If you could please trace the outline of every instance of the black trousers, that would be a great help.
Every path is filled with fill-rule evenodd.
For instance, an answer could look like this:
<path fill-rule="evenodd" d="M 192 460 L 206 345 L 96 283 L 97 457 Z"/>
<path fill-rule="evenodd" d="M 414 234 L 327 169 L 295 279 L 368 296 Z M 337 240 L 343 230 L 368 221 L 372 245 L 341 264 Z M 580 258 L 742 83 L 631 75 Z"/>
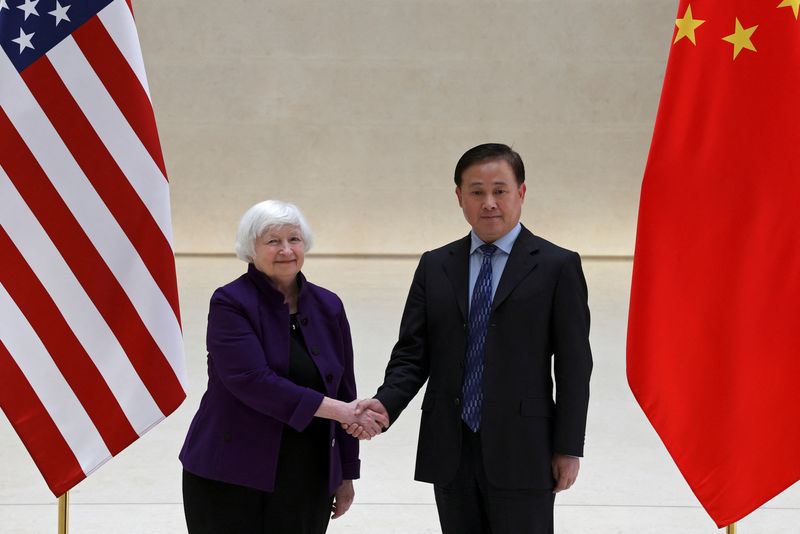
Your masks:
<path fill-rule="evenodd" d="M 311 491 L 303 492 L 300 497 L 291 498 L 292 492 L 282 492 L 270 493 L 243 486 L 208 479 L 183 471 L 183 487 L 184 509 L 189 534 L 322 534 L 327 530 L 331 507 L 331 500 L 326 491 L 318 492 L 316 496 L 310 495 Z"/>
<path fill-rule="evenodd" d="M 323 534 L 327 529 L 331 513 L 332 497 L 328 494 L 327 421 L 315 421 L 306 431 L 299 433 L 287 428 L 284 432 L 279 458 L 274 492 L 266 492 L 243 486 L 207 479 L 183 470 L 183 490 L 184 508 L 189 534 Z"/>
<path fill-rule="evenodd" d="M 445 485 L 434 485 L 434 491 L 443 534 L 553 534 L 553 518 L 554 496 L 551 490 L 510 490 L 493 487 L 488 481 L 484 470 L 480 440 L 480 433 L 473 433 L 464 425 L 463 431 L 461 459 L 457 473 L 453 481 Z"/>

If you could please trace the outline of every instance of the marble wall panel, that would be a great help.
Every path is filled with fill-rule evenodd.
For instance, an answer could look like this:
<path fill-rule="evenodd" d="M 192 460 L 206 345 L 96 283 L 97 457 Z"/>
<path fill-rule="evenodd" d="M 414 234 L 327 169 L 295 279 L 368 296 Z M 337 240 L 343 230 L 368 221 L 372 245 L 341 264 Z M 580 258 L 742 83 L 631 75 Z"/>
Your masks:
<path fill-rule="evenodd" d="M 134 5 L 171 183 L 176 251 L 187 253 L 228 253 L 231 249 L 233 230 L 242 212 L 261 198 L 281 198 L 296 202 L 313 222 L 317 235 L 316 252 L 332 254 L 416 254 L 463 235 L 468 229 L 455 203 L 451 171 L 462 151 L 476 144 L 493 140 L 512 144 L 526 160 L 530 194 L 522 220 L 539 234 L 588 255 L 623 256 L 632 254 L 639 187 L 651 136 L 677 3 L 663 0 L 582 0 L 573 2 L 461 0 L 230 1 L 221 6 L 206 0 L 139 0 Z"/>

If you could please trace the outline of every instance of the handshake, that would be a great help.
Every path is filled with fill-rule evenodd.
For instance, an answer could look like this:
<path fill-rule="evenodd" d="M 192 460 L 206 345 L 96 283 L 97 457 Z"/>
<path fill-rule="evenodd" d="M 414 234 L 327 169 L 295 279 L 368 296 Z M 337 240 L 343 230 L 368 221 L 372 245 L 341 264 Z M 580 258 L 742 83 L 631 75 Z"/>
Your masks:
<path fill-rule="evenodd" d="M 369 399 L 355 400 L 346 404 L 346 408 L 340 421 L 342 427 L 348 434 L 361 440 L 365 439 L 369 440 L 378 435 L 389 426 L 390 422 L 388 413 L 386 409 L 380 401 L 374 398 L 367 398 Z"/>

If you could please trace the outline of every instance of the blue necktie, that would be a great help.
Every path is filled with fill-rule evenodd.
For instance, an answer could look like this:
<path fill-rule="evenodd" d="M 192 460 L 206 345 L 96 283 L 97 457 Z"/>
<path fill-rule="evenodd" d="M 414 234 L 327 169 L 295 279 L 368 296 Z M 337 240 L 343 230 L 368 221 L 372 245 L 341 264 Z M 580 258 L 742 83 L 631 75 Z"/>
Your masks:
<path fill-rule="evenodd" d="M 469 316 L 466 358 L 464 379 L 462 389 L 463 402 L 462 417 L 467 426 L 474 432 L 479 429 L 483 391 L 483 373 L 485 346 L 485 341 L 492 300 L 492 256 L 498 248 L 494 245 L 484 245 L 478 248 L 483 254 L 481 267 L 474 286 Z"/>

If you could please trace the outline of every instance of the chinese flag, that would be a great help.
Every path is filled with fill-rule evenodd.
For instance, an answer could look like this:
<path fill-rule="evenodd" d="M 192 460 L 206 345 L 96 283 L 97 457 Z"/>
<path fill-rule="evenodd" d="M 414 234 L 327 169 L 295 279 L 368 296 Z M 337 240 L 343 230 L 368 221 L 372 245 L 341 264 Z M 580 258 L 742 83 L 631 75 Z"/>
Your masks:
<path fill-rule="evenodd" d="M 633 393 L 700 502 L 719 527 L 737 521 L 800 479 L 800 144 L 800 0 L 681 0 L 650 152 L 642 187 L 632 285 L 627 347 L 627 375 Z"/>

